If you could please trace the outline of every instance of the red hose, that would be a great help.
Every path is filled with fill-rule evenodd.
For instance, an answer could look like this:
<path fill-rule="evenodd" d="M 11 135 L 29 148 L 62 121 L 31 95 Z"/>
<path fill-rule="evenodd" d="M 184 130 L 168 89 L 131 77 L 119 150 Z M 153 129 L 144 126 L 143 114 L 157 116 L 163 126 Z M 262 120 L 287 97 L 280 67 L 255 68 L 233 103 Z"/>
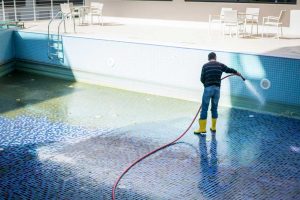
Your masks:
<path fill-rule="evenodd" d="M 198 114 L 199 114 L 202 106 L 200 104 L 200 106 L 196 114 L 190 124 L 184 132 L 174 140 L 173 141 L 162 146 L 144 155 L 136 160 L 126 168 L 118 178 L 114 184 L 113 188 L 112 189 L 112 200 L 115 200 L 115 191 L 117 187 L 118 184 L 124 175 L 134 166 L 138 163 L 146 158 L 151 155 L 175 143 L 183 137 L 189 130 L 190 129 L 197 118 Z M 237 74 L 230 74 L 220 79 L 222 80 L 231 76 L 235 75 Z"/>

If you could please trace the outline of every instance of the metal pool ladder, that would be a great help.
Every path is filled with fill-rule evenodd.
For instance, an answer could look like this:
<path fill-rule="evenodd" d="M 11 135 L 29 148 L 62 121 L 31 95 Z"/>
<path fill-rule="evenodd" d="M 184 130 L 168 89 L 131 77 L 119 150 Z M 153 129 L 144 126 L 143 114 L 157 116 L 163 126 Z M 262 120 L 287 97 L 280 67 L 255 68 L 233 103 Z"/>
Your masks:
<path fill-rule="evenodd" d="M 49 21 L 48 26 L 48 56 L 49 60 L 57 60 L 63 62 L 64 60 L 63 42 L 61 33 L 60 32 L 60 28 L 62 23 L 64 23 L 64 31 L 66 34 L 66 19 L 72 19 L 73 23 L 74 33 L 76 33 L 75 26 L 75 20 L 73 16 L 72 15 L 71 9 L 69 4 L 61 4 L 60 7 L 61 7 L 61 11 L 59 12 Z M 58 19 L 58 17 L 61 17 L 57 29 L 57 34 L 51 34 L 50 31 L 50 27 L 52 23 L 55 19 Z"/>

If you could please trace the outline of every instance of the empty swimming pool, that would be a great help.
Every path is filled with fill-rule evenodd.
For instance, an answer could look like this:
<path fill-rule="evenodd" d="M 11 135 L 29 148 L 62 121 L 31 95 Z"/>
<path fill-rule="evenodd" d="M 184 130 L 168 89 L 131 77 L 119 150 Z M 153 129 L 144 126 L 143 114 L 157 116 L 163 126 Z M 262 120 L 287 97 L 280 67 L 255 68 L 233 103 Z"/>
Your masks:
<path fill-rule="evenodd" d="M 1 95 L 1 151 L 0 164 L 1 168 L 0 197 L 4 199 L 110 199 L 112 183 L 127 164 L 148 151 L 174 138 L 189 122 L 199 104 L 174 99 L 135 93 L 44 77 L 37 75 L 16 72 L 1 78 L 1 89 L 5 95 Z M 208 134 L 206 138 L 195 136 L 191 132 L 181 142 L 150 157 L 132 169 L 121 182 L 117 191 L 117 199 L 243 199 L 247 198 L 264 199 L 298 199 L 299 177 L 300 132 L 299 120 L 290 118 L 261 114 L 244 110 L 221 108 L 220 122 L 217 134 Z"/>
<path fill-rule="evenodd" d="M 1 73 L 6 74 L 0 78 L 0 100 L 0 199 L 111 199 L 111 189 L 115 180 L 127 165 L 149 151 L 173 139 L 187 127 L 200 104 L 186 99 L 200 99 L 199 78 L 199 66 L 207 50 L 174 47 L 69 37 L 65 38 L 65 62 L 58 61 L 54 63 L 47 59 L 45 34 L 19 32 L 15 31 L 0 36 L 7 38 L 4 54 L 0 54 L 1 62 Z M 137 165 L 124 176 L 116 191 L 117 199 L 289 199 L 300 199 L 300 141 L 299 98 L 299 59 L 220 52 L 221 58 L 243 70 L 255 88 L 264 100 L 264 105 L 238 80 L 233 78 L 224 83 L 222 104 L 216 133 L 208 133 L 206 137 L 195 136 L 192 130 L 178 143 L 153 155 Z M 82 48 L 80 52 L 88 50 L 84 45 L 95 45 L 91 47 L 103 54 L 78 54 L 73 48 L 80 44 Z M 145 77 L 137 67 L 142 61 L 146 64 L 140 68 L 145 68 L 153 65 L 156 72 Z M 119 48 L 130 48 L 136 57 L 127 52 L 111 54 Z M 173 64 L 185 66 L 172 74 L 169 67 Z M 178 63 L 177 56 L 186 57 L 186 62 Z M 128 89 L 124 90 L 101 86 L 98 84 Z M 253 68 L 243 68 L 245 62 Z M 152 94 L 166 95 L 171 97 L 156 96 Z M 158 55 L 157 50 L 164 55 Z"/>

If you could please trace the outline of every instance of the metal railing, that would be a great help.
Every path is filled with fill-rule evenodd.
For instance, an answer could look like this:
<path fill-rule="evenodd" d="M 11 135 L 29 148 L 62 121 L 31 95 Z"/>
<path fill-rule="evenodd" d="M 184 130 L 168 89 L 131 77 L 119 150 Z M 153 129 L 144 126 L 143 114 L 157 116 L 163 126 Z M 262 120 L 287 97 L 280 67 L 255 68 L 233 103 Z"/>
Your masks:
<path fill-rule="evenodd" d="M 66 34 L 66 20 L 68 19 L 72 20 L 73 24 L 74 33 L 76 33 L 75 19 L 73 16 L 72 12 L 66 13 L 62 12 L 64 11 L 59 11 L 49 22 L 48 25 L 47 40 L 48 38 L 47 44 L 48 42 L 48 58 L 51 60 L 59 60 L 63 62 L 64 59 L 63 44 L 62 36 L 60 32 L 60 28 L 63 23 L 64 26 L 64 31 Z M 51 24 L 57 19 L 60 19 L 57 28 L 57 35 L 55 34 L 51 34 L 50 29 Z"/>
<path fill-rule="evenodd" d="M 59 56 L 57 51 L 55 52 L 53 52 L 52 48 L 56 48 L 56 46 L 54 45 L 61 45 L 59 44 L 61 41 L 61 36 L 59 35 L 59 31 L 60 25 L 58 28 L 58 34 L 55 36 L 57 37 L 56 40 L 53 40 L 54 35 L 51 35 L 50 30 L 51 23 L 56 19 L 58 19 L 58 17 L 62 18 L 63 21 L 65 19 L 61 17 L 63 16 L 62 12 L 60 11 L 49 21 L 48 26 L 47 42 L 48 44 L 48 57 L 51 61 L 52 60 L 56 57 L 57 59 L 58 57 Z M 55 41 L 57 44 L 54 44 Z"/>
<path fill-rule="evenodd" d="M 72 3 L 75 5 L 83 5 L 85 4 L 85 0 L 0 0 L 0 20 L 23 21 L 28 21 L 47 20 L 52 19 L 60 10 L 60 4 L 65 3 Z"/>

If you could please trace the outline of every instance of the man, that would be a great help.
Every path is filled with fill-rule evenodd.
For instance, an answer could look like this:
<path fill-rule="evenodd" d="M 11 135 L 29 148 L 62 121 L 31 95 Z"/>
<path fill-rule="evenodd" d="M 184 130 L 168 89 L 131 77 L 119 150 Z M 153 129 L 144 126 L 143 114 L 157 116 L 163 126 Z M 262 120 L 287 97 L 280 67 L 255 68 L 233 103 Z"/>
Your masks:
<path fill-rule="evenodd" d="M 212 52 L 208 54 L 208 58 L 209 62 L 203 65 L 203 66 L 201 74 L 201 82 L 203 83 L 204 87 L 204 91 L 202 99 L 202 107 L 200 115 L 199 124 L 199 129 L 193 132 L 196 134 L 205 134 L 206 132 L 207 113 L 209 105 L 210 99 L 211 101 L 212 124 L 212 125 L 210 129 L 212 132 L 216 132 L 216 124 L 218 116 L 218 104 L 220 96 L 220 92 L 221 78 L 223 72 L 228 73 L 233 73 L 239 76 L 241 76 L 241 74 L 234 69 L 230 68 L 229 68 L 225 65 L 221 63 L 216 61 L 216 53 Z"/>

